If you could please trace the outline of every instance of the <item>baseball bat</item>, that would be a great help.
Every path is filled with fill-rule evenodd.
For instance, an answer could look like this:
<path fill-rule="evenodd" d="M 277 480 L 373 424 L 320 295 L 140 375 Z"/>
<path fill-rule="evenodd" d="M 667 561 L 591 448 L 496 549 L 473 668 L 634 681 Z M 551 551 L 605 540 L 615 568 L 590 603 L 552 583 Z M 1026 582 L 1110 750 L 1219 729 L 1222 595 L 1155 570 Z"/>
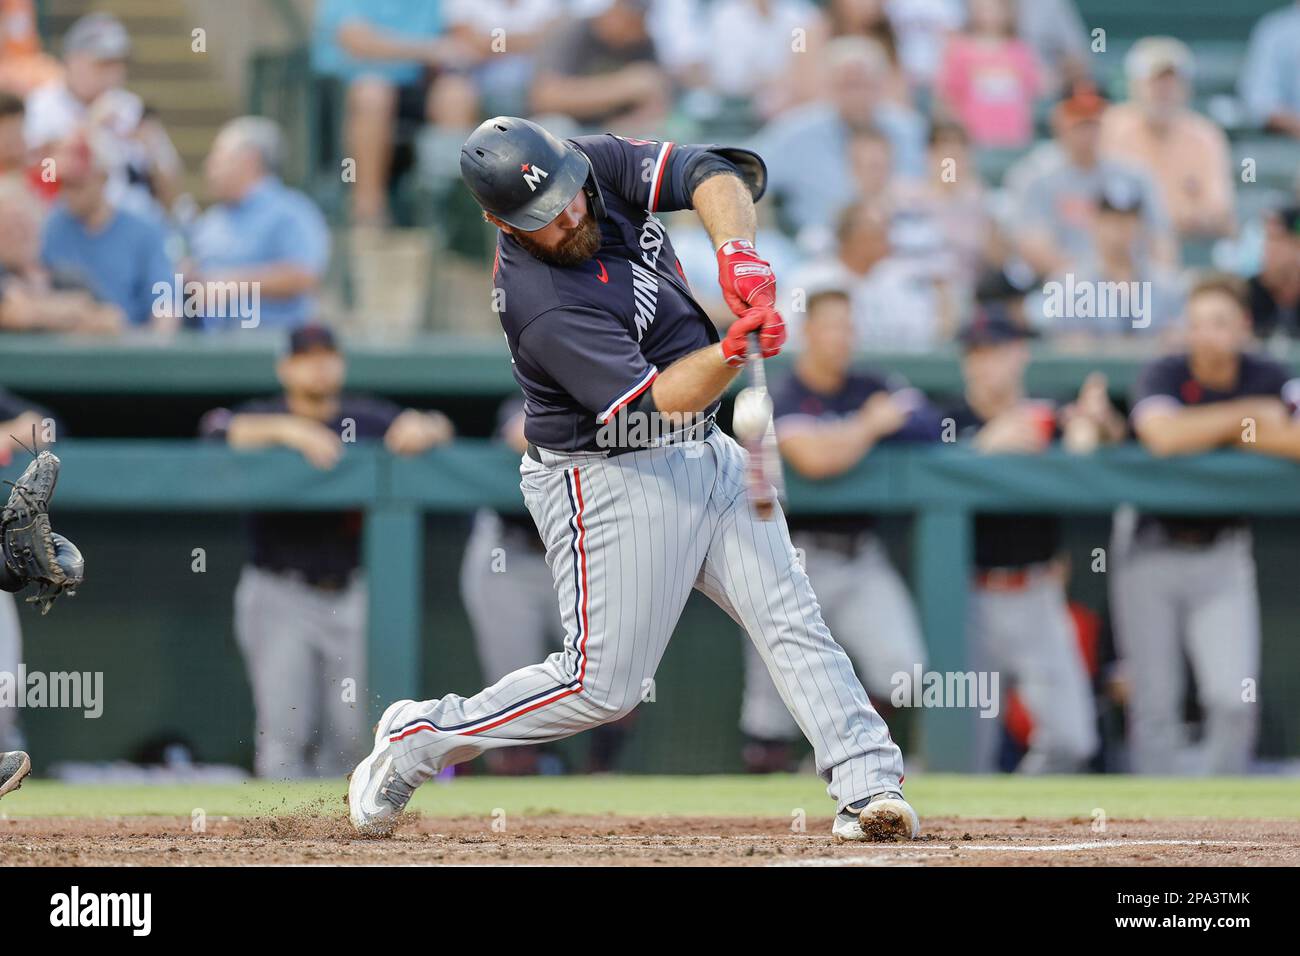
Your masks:
<path fill-rule="evenodd" d="M 776 511 L 778 500 L 783 497 L 784 485 L 781 465 L 773 421 L 769 414 L 764 430 L 746 440 L 745 447 L 749 453 L 748 474 L 748 487 L 751 504 L 760 520 L 771 520 Z M 746 363 L 751 389 L 766 398 L 768 394 L 764 361 L 755 336 L 750 335 Z"/>

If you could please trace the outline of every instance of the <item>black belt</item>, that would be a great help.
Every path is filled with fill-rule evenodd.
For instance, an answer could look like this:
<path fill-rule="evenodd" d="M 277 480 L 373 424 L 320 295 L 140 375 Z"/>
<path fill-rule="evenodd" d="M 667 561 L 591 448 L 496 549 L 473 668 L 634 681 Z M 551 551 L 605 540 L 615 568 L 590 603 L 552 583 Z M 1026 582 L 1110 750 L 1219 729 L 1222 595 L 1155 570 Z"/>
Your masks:
<path fill-rule="evenodd" d="M 681 438 L 666 440 L 657 444 L 645 446 L 632 446 L 609 449 L 580 449 L 567 452 L 547 449 L 553 453 L 561 455 L 597 451 L 604 451 L 607 459 L 629 453 L 670 446 L 688 441 L 697 441 L 706 439 L 711 435 L 716 425 L 715 418 L 712 414 L 703 422 L 684 430 Z M 543 463 L 538 446 L 528 441 L 527 455 L 535 461 Z"/>
<path fill-rule="evenodd" d="M 1204 526 L 1171 524 L 1162 521 L 1157 517 L 1148 524 L 1142 524 L 1137 533 L 1137 541 L 1162 543 L 1185 548 L 1205 548 L 1218 543 L 1221 539 L 1249 528 L 1248 523 L 1243 519 L 1238 520 L 1226 519 L 1220 524 L 1213 524 Z"/>
<path fill-rule="evenodd" d="M 353 581 L 354 573 L 338 574 L 310 574 L 300 569 L 280 566 L 255 565 L 258 569 L 268 573 L 283 576 L 321 591 L 333 593 L 345 590 Z"/>
<path fill-rule="evenodd" d="M 829 530 L 813 531 L 797 529 L 792 535 L 797 545 L 806 545 L 815 549 L 828 551 L 846 558 L 853 558 L 866 548 L 871 539 L 870 532 L 864 531 L 835 531 Z"/>

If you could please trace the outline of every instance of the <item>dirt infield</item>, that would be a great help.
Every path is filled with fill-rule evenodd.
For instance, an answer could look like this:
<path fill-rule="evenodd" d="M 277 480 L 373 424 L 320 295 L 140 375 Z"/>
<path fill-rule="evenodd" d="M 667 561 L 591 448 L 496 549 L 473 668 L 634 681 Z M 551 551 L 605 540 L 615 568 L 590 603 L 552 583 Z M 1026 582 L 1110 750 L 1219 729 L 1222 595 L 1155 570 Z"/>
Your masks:
<path fill-rule="evenodd" d="M 1091 820 L 1006 820 L 938 818 L 926 820 L 923 839 L 909 844 L 836 844 L 829 836 L 829 819 L 808 819 L 806 833 L 792 832 L 789 819 L 560 817 L 521 817 L 504 820 L 505 831 L 493 830 L 493 819 L 412 816 L 389 839 L 355 839 L 344 815 L 331 813 L 208 820 L 205 832 L 192 832 L 190 818 L 163 817 L 102 819 L 0 819 L 0 866 L 101 865 L 414 864 L 581 865 L 992 866 L 1300 865 L 1300 822 L 1207 820 L 1110 821 L 1103 832 L 1094 832 Z"/>

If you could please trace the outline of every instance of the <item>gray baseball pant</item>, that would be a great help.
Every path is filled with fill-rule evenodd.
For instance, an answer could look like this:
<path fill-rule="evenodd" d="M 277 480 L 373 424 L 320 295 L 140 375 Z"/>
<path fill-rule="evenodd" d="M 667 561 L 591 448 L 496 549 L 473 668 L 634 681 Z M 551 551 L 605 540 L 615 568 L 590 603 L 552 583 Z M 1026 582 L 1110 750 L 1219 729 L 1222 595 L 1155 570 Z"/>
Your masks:
<path fill-rule="evenodd" d="M 365 749 L 365 710 L 367 589 L 360 575 L 340 591 L 326 591 L 289 576 L 246 565 L 235 592 L 235 637 L 245 660 L 253 693 L 257 729 L 255 767 L 258 777 L 299 778 L 341 774 L 352 767 L 356 751 Z"/>
<path fill-rule="evenodd" d="M 564 632 L 556 607 L 552 574 L 543 556 L 528 544 L 507 533 L 499 515 L 485 509 L 476 514 L 462 563 L 460 581 L 462 597 L 470 620 L 485 680 L 493 683 L 511 672 L 543 658 L 547 648 L 561 643 Z"/>
<path fill-rule="evenodd" d="M 1247 530 L 1228 532 L 1207 546 L 1183 546 L 1151 538 L 1120 540 L 1118 521 L 1109 580 L 1117 646 L 1131 691 L 1127 697 L 1128 738 L 1132 770 L 1148 774 L 1244 774 L 1249 768 L 1257 735 L 1259 708 L 1256 697 L 1260 663 L 1260 613 L 1251 535 Z M 1190 748 L 1181 712 L 1187 687 L 1182 656 L 1185 652 L 1195 678 L 1204 725 L 1200 746 Z"/>
<path fill-rule="evenodd" d="M 1077 773 L 1099 747 L 1095 702 L 1085 664 L 1077 643 L 1063 585 L 1049 564 L 1028 569 L 1029 581 L 1016 590 L 1000 590 L 977 586 L 971 588 L 968 606 L 968 645 L 976 671 L 997 671 L 1003 694 L 1013 684 L 1034 722 L 1028 750 L 1016 770 L 1026 773 Z M 975 751 L 977 769 L 987 772 L 995 768 L 1001 722 L 983 715 L 976 720 Z"/>
<path fill-rule="evenodd" d="M 815 589 L 825 620 L 854 663 L 862 683 L 875 700 L 889 700 L 895 674 L 904 673 L 911 677 L 915 664 L 925 665 L 926 653 L 916 609 L 905 584 L 875 533 L 863 532 L 860 548 L 851 558 L 817 545 L 815 535 L 795 533 L 792 538 Z M 747 642 L 745 657 L 745 683 L 740 725 L 745 735 L 764 740 L 788 740 L 799 732 L 752 642 Z"/>
<path fill-rule="evenodd" d="M 22 644 L 17 601 L 11 592 L 0 591 L 0 672 L 12 675 L 12 680 L 17 680 L 22 661 Z M 0 706 L 0 752 L 21 749 L 25 746 L 21 731 L 18 711 L 14 708 Z"/>
<path fill-rule="evenodd" d="M 901 789 L 902 757 L 844 654 L 824 624 L 806 574 L 797 561 L 783 515 L 766 522 L 756 519 L 746 493 L 745 452 L 730 438 L 716 429 L 707 438 L 611 457 L 598 453 L 558 454 L 542 451 L 543 463 L 526 456 L 520 465 L 524 500 L 542 535 L 566 633 L 563 649 L 468 698 L 453 694 L 403 707 L 388 731 L 397 769 L 409 783 L 420 784 L 448 765 L 469 760 L 485 750 L 559 739 L 623 716 L 651 693 L 655 671 L 692 589 L 703 591 L 746 629 L 768 667 L 779 693 L 813 746 L 817 768 L 839 808 L 875 793 Z"/>

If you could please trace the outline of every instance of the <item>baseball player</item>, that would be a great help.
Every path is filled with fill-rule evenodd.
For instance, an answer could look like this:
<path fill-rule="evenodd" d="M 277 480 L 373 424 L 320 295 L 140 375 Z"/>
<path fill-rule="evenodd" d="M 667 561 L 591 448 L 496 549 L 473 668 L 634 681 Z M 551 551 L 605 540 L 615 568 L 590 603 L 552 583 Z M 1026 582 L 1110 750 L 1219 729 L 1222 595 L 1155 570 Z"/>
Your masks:
<path fill-rule="evenodd" d="M 1029 749 L 1016 768 L 1024 773 L 1066 773 L 1081 770 L 1099 746 L 1092 686 L 1076 641 L 1064 588 L 1064 572 L 1057 558 L 1062 544 L 1059 518 L 1033 514 L 977 514 L 974 527 L 975 575 L 969 598 L 967 635 L 976 669 L 995 671 L 1012 682 L 1034 725 Z M 968 441 L 982 454 L 1036 454 L 1060 436 L 1079 450 L 1124 437 L 1124 422 L 1110 405 L 1102 378 L 1089 377 L 1075 402 L 1061 409 L 1052 401 L 1031 399 L 1024 391 L 1024 375 L 1030 356 L 1024 333 L 997 305 L 986 305 L 960 333 L 965 396 L 946 416 L 959 441 Z M 977 720 L 976 768 L 989 771 L 995 766 L 1000 723 L 991 719 Z"/>
<path fill-rule="evenodd" d="M 255 768 L 259 776 L 299 778 L 342 772 L 365 720 L 357 701 L 364 699 L 367 604 L 366 582 L 359 572 L 361 525 L 360 513 L 281 512 L 255 514 L 249 520 L 252 558 L 243 569 L 235 595 L 235 636 L 248 668 L 258 727 Z M 330 329 L 311 324 L 294 330 L 289 337 L 289 351 L 276 366 L 284 394 L 208 413 L 200 424 L 201 435 L 224 439 L 234 448 L 290 447 L 298 450 L 316 467 L 331 468 L 349 441 L 381 440 L 396 454 L 418 454 L 452 437 L 452 427 L 443 415 L 401 409 L 387 401 L 341 392 L 347 367 Z M 349 679 L 356 694 L 346 693 Z"/>
<path fill-rule="evenodd" d="M 49 505 L 55 489 L 61 461 L 47 449 L 37 453 L 33 447 L 34 458 L 13 485 L 7 503 L 0 514 L 0 591 L 16 593 L 34 584 L 36 591 L 26 598 L 26 603 L 35 604 L 44 615 L 62 594 L 72 595 L 84 579 L 84 560 L 80 552 L 70 540 L 52 530 L 49 515 Z M 31 769 L 30 758 L 24 751 L 0 751 L 0 797 L 19 788 Z"/>
<path fill-rule="evenodd" d="M 521 492 L 545 544 L 566 634 L 564 649 L 470 697 L 395 701 L 380 717 L 373 750 L 352 773 L 348 796 L 352 821 L 363 833 L 389 830 L 417 787 L 441 770 L 487 750 L 558 739 L 619 718 L 650 693 L 658 663 L 692 588 L 702 590 L 743 626 L 759 649 L 785 703 L 808 738 L 837 809 L 833 833 L 845 839 L 914 838 L 919 818 L 902 797 L 902 755 L 822 619 L 779 509 L 763 521 L 749 501 L 746 453 L 712 424 L 720 396 L 744 366 L 751 348 L 768 358 L 778 353 L 785 337 L 771 268 L 754 250 L 755 200 L 765 189 L 766 166 L 747 150 L 628 139 L 608 134 L 559 141 L 536 124 L 508 116 L 482 123 L 461 149 L 462 176 L 498 232 L 494 299 L 526 403 L 527 452 L 521 460 Z M 658 213 L 693 207 L 715 245 L 724 297 L 737 317 L 722 340 L 687 286 Z"/>
<path fill-rule="evenodd" d="M 490 683 L 544 656 L 549 648 L 561 646 L 565 632 L 556 608 L 551 573 L 546 563 L 544 547 L 531 517 L 501 514 L 486 508 L 476 512 L 461 568 L 461 595 L 471 624 L 484 677 Z M 590 772 L 608 772 L 622 747 L 629 718 L 595 728 L 587 768 Z M 537 747 L 517 747 L 490 751 L 483 756 L 492 772 L 508 775 L 532 774 L 544 768 Z M 497 436 L 520 455 L 526 452 L 523 400 L 514 397 L 503 403 L 498 416 Z"/>
<path fill-rule="evenodd" d="M 809 290 L 803 327 L 804 346 L 789 377 L 773 387 L 774 418 L 781 456 L 795 471 L 812 480 L 832 478 L 855 468 L 879 442 L 893 440 L 932 441 L 938 430 L 938 414 L 915 389 L 877 374 L 852 370 L 855 330 L 849 296 L 844 290 Z M 888 700 L 895 673 L 912 673 L 914 665 L 924 665 L 926 655 L 916 610 L 905 585 L 873 530 L 876 519 L 864 514 L 798 516 L 788 521 L 792 539 L 802 555 L 804 568 L 815 585 L 823 614 L 852 659 L 873 701 Z M 747 769 L 754 772 L 788 769 L 789 743 L 799 730 L 784 706 L 758 652 L 748 645 L 740 726 L 747 739 L 744 754 Z"/>
<path fill-rule="evenodd" d="M 1254 694 L 1260 663 L 1259 604 L 1250 530 L 1244 516 L 1227 514 L 1190 516 L 1141 514 L 1115 522 L 1109 580 L 1118 648 L 1126 681 L 1134 690 L 1128 697 L 1128 736 L 1132 769 L 1138 772 L 1237 774 L 1247 771 L 1256 739 L 1258 708 Z M 1235 277 L 1211 274 L 1194 284 L 1187 304 L 1186 352 L 1159 358 L 1145 368 L 1137 381 L 1130 419 L 1140 441 L 1156 455 L 1190 454 L 1225 447 L 1300 460 L 1300 424 L 1293 418 L 1300 399 L 1300 383 L 1284 365 L 1246 350 L 1252 334 L 1246 291 Z M 1183 655 L 1190 661 L 1204 724 L 1199 748 L 1188 748 L 1181 715 L 1185 691 Z"/>

